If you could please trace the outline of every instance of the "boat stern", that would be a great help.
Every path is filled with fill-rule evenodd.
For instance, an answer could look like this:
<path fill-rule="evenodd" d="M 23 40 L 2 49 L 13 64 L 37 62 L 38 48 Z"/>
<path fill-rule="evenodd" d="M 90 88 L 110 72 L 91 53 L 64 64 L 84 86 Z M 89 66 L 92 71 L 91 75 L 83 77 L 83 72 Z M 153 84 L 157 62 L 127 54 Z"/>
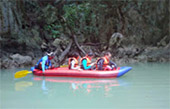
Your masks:
<path fill-rule="evenodd" d="M 122 76 L 123 75 L 132 69 L 132 67 L 126 67 L 128 66 L 124 67 L 120 67 L 119 72 L 117 76 L 118 77 Z"/>

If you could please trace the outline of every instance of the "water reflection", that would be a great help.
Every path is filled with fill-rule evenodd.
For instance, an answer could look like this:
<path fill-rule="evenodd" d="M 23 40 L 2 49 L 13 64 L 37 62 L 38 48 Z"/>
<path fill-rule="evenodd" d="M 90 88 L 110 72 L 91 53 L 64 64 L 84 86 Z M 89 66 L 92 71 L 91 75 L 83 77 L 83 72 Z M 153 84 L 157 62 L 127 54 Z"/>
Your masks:
<path fill-rule="evenodd" d="M 44 78 L 42 81 L 42 87 L 41 87 L 44 93 L 44 94 L 48 94 L 48 88 L 46 86 L 46 82 Z"/>
<path fill-rule="evenodd" d="M 52 84 L 48 84 L 49 82 L 52 83 L 56 84 L 61 83 L 69 84 L 69 87 L 73 93 L 80 92 L 80 91 L 84 91 L 88 94 L 92 92 L 93 91 L 102 90 L 100 89 L 104 90 L 104 92 L 106 96 L 110 94 L 109 93 L 112 89 L 112 88 L 120 86 L 124 86 L 128 85 L 128 83 L 122 80 L 117 78 L 107 79 L 96 79 L 92 78 L 94 79 L 84 78 L 67 78 L 51 77 L 40 77 L 34 76 L 33 80 L 36 81 L 41 81 L 42 83 L 42 90 L 46 93 L 48 93 L 48 88 L 49 90 L 48 86 L 49 88 L 50 86 L 50 91 L 52 87 L 50 85 Z"/>
<path fill-rule="evenodd" d="M 103 92 L 105 96 L 109 96 L 111 95 L 110 93 L 113 89 L 113 88 L 121 86 L 126 86 L 129 84 L 122 79 L 118 78 L 104 79 L 86 78 L 75 78 L 51 77 L 45 77 L 33 76 L 32 79 L 27 79 L 27 81 L 23 81 L 23 79 L 22 79 L 19 81 L 18 79 L 16 83 L 15 81 L 15 90 L 18 91 L 24 91 L 30 87 L 30 86 L 35 87 L 39 89 L 40 88 L 43 92 L 43 94 L 50 94 L 59 90 L 63 90 L 61 89 L 64 88 L 69 90 L 73 93 L 75 94 L 79 94 L 79 92 L 83 93 L 90 94 L 97 91 L 102 91 L 102 94 Z"/>
<path fill-rule="evenodd" d="M 18 81 L 20 82 L 16 82 L 15 85 L 15 90 L 18 91 L 23 91 L 27 88 L 33 85 L 33 83 L 28 81 Z"/>

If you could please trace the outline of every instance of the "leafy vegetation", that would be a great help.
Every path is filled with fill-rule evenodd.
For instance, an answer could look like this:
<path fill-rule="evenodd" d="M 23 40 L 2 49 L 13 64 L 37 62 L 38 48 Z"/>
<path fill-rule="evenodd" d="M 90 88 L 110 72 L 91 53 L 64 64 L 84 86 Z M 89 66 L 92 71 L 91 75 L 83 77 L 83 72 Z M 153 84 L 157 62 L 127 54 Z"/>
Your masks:
<path fill-rule="evenodd" d="M 20 42 L 25 43 L 29 46 L 33 46 L 28 41 L 20 39 L 28 39 L 34 37 L 30 35 L 38 36 L 40 40 L 44 40 L 48 43 L 53 39 L 60 38 L 64 34 L 68 35 L 72 31 L 78 37 L 83 36 L 82 39 L 84 39 L 82 43 L 90 42 L 93 43 L 102 43 L 101 47 L 102 49 L 103 44 L 108 46 L 109 40 L 113 33 L 118 32 L 122 34 L 129 43 L 123 43 L 126 44 L 140 44 L 156 46 L 164 37 L 166 43 L 165 45 L 169 43 L 169 27 L 168 29 L 169 21 L 169 1 L 167 0 L 150 1 L 142 0 L 123 0 L 119 1 L 111 0 L 96 0 L 78 1 L 54 0 L 50 1 L 42 0 L 23 0 L 7 1 L 3 0 L 1 6 L 0 10 L 1 22 L 0 24 L 2 28 L 0 31 L 1 36 L 7 40 L 12 38 L 16 36 L 16 42 Z M 35 40 L 34 46 L 40 46 L 40 42 Z M 17 25 L 18 29 L 14 28 L 9 28 L 13 25 Z M 38 35 L 32 34 L 32 31 L 36 31 L 39 33 Z M 8 16 L 11 16 L 8 21 L 3 20 Z M 4 4 L 10 6 L 8 7 L 3 6 Z M 5 10 L 5 8 L 10 8 L 9 10 Z M 4 37 L 5 34 L 9 37 Z M 3 29 L 7 27 L 9 29 Z M 13 4 L 15 5 L 8 5 Z"/>

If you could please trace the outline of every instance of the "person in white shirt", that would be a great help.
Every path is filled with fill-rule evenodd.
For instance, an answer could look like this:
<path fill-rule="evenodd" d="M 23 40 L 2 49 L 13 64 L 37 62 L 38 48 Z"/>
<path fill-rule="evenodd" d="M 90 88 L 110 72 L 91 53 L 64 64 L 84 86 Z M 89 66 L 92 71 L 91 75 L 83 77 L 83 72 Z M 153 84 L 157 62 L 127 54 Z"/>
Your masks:
<path fill-rule="evenodd" d="M 78 63 L 79 55 L 77 52 L 74 52 L 72 56 L 71 58 L 70 56 L 68 63 L 69 69 L 72 69 L 81 70 L 79 66 L 79 61 Z"/>

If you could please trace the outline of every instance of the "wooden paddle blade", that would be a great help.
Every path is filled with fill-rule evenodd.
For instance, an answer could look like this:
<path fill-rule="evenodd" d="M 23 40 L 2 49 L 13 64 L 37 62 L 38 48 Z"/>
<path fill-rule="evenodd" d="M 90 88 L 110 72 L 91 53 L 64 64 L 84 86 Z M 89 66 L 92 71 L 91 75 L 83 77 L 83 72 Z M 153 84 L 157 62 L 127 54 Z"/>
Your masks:
<path fill-rule="evenodd" d="M 63 66 L 59 66 L 62 67 L 68 67 L 68 65 L 61 65 Z"/>
<path fill-rule="evenodd" d="M 15 73 L 14 77 L 17 78 L 25 77 L 28 73 L 32 73 L 32 71 L 24 70 L 20 71 L 19 71 Z"/>

